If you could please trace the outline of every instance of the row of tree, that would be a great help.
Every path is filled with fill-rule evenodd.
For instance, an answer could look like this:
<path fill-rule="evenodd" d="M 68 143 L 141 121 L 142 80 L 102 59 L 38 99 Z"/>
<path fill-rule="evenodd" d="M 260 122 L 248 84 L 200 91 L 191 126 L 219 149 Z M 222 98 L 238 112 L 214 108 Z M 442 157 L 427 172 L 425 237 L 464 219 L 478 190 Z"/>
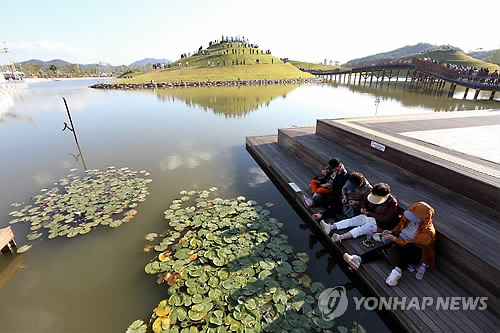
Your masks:
<path fill-rule="evenodd" d="M 151 65 L 137 65 L 132 68 L 124 65 L 118 66 L 114 66 L 102 63 L 84 66 L 77 64 L 71 64 L 57 65 L 51 64 L 50 66 L 46 66 L 35 64 L 22 64 L 16 63 L 15 66 L 16 70 L 24 72 L 26 76 L 30 77 L 61 76 L 59 75 L 68 76 L 98 76 L 102 75 L 109 76 L 118 76 L 123 73 L 128 72 L 145 72 L 153 70 Z"/>

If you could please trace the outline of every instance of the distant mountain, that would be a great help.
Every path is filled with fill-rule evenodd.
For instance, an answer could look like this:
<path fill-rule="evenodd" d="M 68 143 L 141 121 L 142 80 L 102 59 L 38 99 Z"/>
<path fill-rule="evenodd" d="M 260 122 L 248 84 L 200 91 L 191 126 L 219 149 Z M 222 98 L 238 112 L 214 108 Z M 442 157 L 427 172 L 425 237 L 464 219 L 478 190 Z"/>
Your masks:
<path fill-rule="evenodd" d="M 159 58 L 144 58 L 146 59 L 139 60 L 134 62 L 129 65 L 129 67 L 132 67 L 148 65 L 159 63 L 167 63 L 167 64 L 171 62 L 172 61 L 165 58 L 157 59 Z"/>
<path fill-rule="evenodd" d="M 374 63 L 381 60 L 386 60 L 395 59 L 412 55 L 417 54 L 440 50 L 459 50 L 459 48 L 454 47 L 450 45 L 443 45 L 439 46 L 427 43 L 420 43 L 413 45 L 409 45 L 390 51 L 376 54 L 364 57 L 351 60 L 342 66 L 349 67 L 353 67 L 368 64 Z"/>
<path fill-rule="evenodd" d="M 493 49 L 495 50 L 483 51 L 477 51 L 466 53 L 468 55 L 474 58 L 481 60 L 499 65 L 500 65 L 500 49 Z"/>
<path fill-rule="evenodd" d="M 66 65 L 70 65 L 71 63 L 65 61 L 60 59 L 55 59 L 48 61 L 44 61 L 37 59 L 32 59 L 25 61 L 19 63 L 22 65 L 39 65 L 43 67 L 47 67 L 47 69 L 50 65 L 54 65 L 57 67 L 65 66 Z"/>
<path fill-rule="evenodd" d="M 479 59 L 484 61 L 496 50 L 491 50 L 487 51 L 475 51 L 467 53 L 466 54 L 474 58 Z"/>

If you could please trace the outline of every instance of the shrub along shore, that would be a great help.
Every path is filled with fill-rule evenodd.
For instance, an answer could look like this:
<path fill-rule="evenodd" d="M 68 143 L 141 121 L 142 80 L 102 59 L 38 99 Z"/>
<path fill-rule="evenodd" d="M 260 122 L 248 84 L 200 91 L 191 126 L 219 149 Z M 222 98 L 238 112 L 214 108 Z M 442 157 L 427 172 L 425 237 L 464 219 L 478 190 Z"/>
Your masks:
<path fill-rule="evenodd" d="M 133 89 L 156 88 L 194 87 L 204 87 L 227 86 L 261 85 L 284 84 L 295 84 L 317 82 L 321 82 L 322 78 L 313 77 L 309 78 L 300 78 L 278 79 L 266 79 L 244 80 L 218 80 L 214 81 L 210 80 L 204 81 L 190 81 L 166 82 L 134 83 L 121 83 L 117 84 L 109 83 L 99 83 L 89 86 L 90 88 L 105 89 Z"/>

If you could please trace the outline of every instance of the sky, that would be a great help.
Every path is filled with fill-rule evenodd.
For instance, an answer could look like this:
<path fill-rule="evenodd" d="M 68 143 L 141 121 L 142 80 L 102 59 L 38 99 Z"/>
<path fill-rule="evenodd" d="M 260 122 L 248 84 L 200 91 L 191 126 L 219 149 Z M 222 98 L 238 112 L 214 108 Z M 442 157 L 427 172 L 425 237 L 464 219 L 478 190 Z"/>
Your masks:
<path fill-rule="evenodd" d="M 500 48 L 500 0 L 477 0 L 473 2 L 460 0 L 432 0 L 410 1 L 394 0 L 326 1 L 236 0 L 98 0 L 45 0 L 0 0 L 3 15 L 0 21 L 1 43 L 5 42 L 10 51 L 9 57 L 16 62 L 32 59 L 48 60 L 61 59 L 75 63 L 109 63 L 113 65 L 128 65 L 134 61 L 149 57 L 178 60 L 181 53 L 193 52 L 200 46 L 207 47 L 209 41 L 219 39 L 223 36 L 242 36 L 278 57 L 304 61 L 317 62 L 327 59 L 343 63 L 353 59 L 422 42 L 439 45 L 448 44 L 461 48 L 466 52 L 479 49 L 488 50 Z M 0 57 L 0 63 L 6 63 L 4 57 Z"/>

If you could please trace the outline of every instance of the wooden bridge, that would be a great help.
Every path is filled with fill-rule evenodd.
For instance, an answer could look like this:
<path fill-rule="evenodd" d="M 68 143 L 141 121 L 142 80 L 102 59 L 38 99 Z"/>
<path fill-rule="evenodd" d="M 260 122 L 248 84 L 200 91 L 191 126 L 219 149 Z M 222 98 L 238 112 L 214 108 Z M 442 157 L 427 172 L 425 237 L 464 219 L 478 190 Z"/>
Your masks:
<path fill-rule="evenodd" d="M 488 76 L 477 76 L 462 74 L 445 67 L 441 64 L 420 60 L 414 58 L 406 62 L 394 63 L 382 63 L 371 65 L 358 67 L 346 70 L 311 70 L 301 69 L 305 71 L 317 76 L 333 79 L 346 83 L 351 83 L 351 77 L 354 84 L 358 80 L 359 85 L 363 79 L 365 85 L 369 81 L 370 86 L 376 78 L 375 84 L 379 84 L 383 85 L 386 78 L 390 81 L 395 78 L 397 83 L 402 76 L 404 76 L 405 87 L 408 83 L 411 89 L 423 90 L 430 93 L 441 94 L 446 90 L 446 83 L 449 83 L 448 93 L 448 97 L 453 97 L 457 85 L 465 87 L 464 99 L 466 98 L 470 88 L 475 90 L 474 99 L 477 99 L 481 90 L 486 91 L 491 91 L 490 100 L 493 100 L 495 93 L 500 90 L 500 78 Z"/>

